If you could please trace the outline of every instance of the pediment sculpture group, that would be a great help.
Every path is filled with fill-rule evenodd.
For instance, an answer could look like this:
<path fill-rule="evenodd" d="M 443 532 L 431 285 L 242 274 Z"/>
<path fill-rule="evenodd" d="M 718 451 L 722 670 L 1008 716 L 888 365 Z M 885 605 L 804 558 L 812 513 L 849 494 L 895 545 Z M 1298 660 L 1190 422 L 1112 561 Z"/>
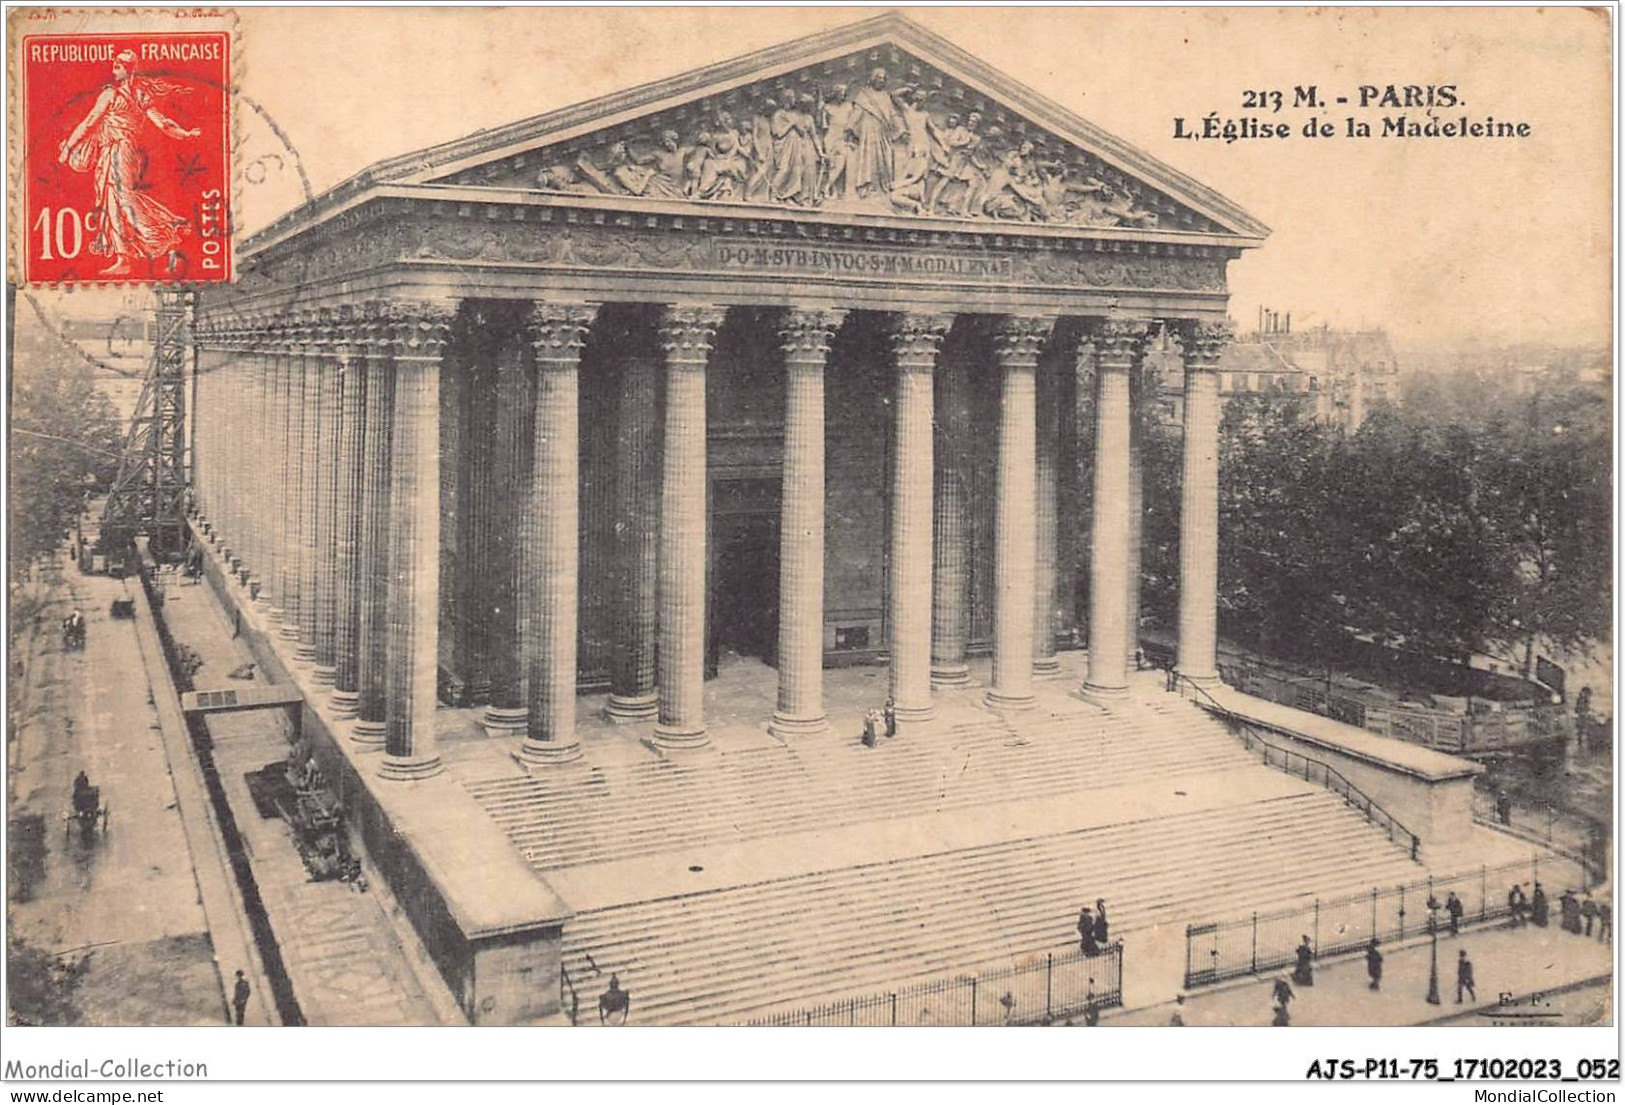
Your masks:
<path fill-rule="evenodd" d="M 1011 135 L 974 110 L 960 112 L 932 103 L 932 94 L 922 87 L 889 88 L 886 69 L 876 67 L 854 92 L 842 83 L 801 92 L 783 84 L 757 97 L 748 120 L 719 107 L 687 134 L 668 128 L 642 138 L 616 141 L 548 166 L 536 180 L 544 191 L 572 194 L 776 204 L 789 206 L 1089 226 L 1156 226 L 1157 213 L 1139 207 L 1132 185 L 1101 181 L 1069 162 L 1070 151 Z"/>

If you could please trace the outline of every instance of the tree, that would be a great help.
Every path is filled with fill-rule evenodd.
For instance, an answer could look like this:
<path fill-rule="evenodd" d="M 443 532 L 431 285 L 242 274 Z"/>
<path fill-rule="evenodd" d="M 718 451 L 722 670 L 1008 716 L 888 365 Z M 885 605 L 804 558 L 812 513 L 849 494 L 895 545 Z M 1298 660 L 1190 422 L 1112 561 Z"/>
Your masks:
<path fill-rule="evenodd" d="M 62 339 L 32 331 L 16 335 L 11 376 L 11 432 L 9 505 L 12 579 L 18 578 L 34 560 L 59 548 L 89 496 L 105 490 L 116 474 L 124 430 L 109 399 L 95 386 L 92 365 Z"/>

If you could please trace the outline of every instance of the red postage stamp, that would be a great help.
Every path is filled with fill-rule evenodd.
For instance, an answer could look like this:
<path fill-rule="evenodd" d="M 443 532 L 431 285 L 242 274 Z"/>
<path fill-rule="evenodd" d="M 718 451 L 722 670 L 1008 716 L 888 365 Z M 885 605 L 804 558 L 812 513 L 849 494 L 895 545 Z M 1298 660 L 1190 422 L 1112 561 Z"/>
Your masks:
<path fill-rule="evenodd" d="M 230 36 L 226 31 L 200 30 L 195 32 L 23 34 L 17 73 L 21 89 L 23 202 L 12 236 L 25 283 L 192 283 L 228 281 L 232 278 Z"/>

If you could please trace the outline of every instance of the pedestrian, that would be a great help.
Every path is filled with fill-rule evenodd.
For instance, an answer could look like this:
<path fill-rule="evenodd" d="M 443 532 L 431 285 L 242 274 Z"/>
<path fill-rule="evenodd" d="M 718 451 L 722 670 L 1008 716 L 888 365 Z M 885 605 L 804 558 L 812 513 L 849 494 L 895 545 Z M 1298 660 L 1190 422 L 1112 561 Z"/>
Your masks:
<path fill-rule="evenodd" d="M 1497 794 L 1496 807 L 1497 818 L 1502 825 L 1510 825 L 1512 807 L 1510 798 L 1504 790 Z"/>
<path fill-rule="evenodd" d="M 232 1002 L 235 1013 L 235 1025 L 241 1027 L 244 1023 L 244 1018 L 246 1007 L 250 997 L 251 989 L 242 970 L 236 970 L 235 975 L 235 980 L 232 997 Z"/>
<path fill-rule="evenodd" d="M 1547 927 L 1549 923 L 1549 907 L 1547 897 L 1541 884 L 1536 880 L 1530 902 L 1532 919 L 1534 924 L 1539 927 Z"/>
<path fill-rule="evenodd" d="M 1186 1025 L 1184 1018 L 1185 995 L 1180 994 L 1175 997 L 1175 1008 L 1172 1013 L 1169 1020 L 1168 1025 L 1182 1027 Z"/>
<path fill-rule="evenodd" d="M 1461 1004 L 1463 1000 L 1463 992 L 1470 996 L 1476 1004 L 1476 997 L 1473 966 L 1464 948 L 1458 953 L 1457 974 L 1457 992 L 1456 1003 Z"/>
<path fill-rule="evenodd" d="M 1567 888 L 1560 896 L 1559 902 L 1560 908 L 1560 927 L 1566 931 L 1575 934 L 1580 934 L 1582 930 L 1580 907 L 1579 901 L 1571 887 Z"/>
<path fill-rule="evenodd" d="M 1378 940 L 1374 935 L 1366 948 L 1366 958 L 1368 973 L 1370 980 L 1369 989 L 1376 991 L 1380 990 L 1383 967 L 1383 957 L 1378 948 Z"/>
<path fill-rule="evenodd" d="M 1295 998 L 1295 994 L 1289 982 L 1284 978 L 1278 978 L 1274 980 L 1272 995 L 1272 1000 L 1274 1004 L 1285 1007 Z"/>
<path fill-rule="evenodd" d="M 1089 908 L 1086 906 L 1081 909 L 1077 925 L 1077 930 L 1080 935 L 1080 947 L 1084 955 L 1091 956 L 1098 954 L 1098 949 L 1095 939 L 1095 921 Z"/>
<path fill-rule="evenodd" d="M 885 701 L 882 715 L 884 726 L 884 733 L 887 738 L 895 737 L 897 730 L 897 721 L 894 700 L 889 696 Z"/>
<path fill-rule="evenodd" d="M 1450 931 L 1452 936 L 1459 936 L 1460 923 L 1464 912 L 1464 906 L 1457 894 L 1453 890 L 1448 893 L 1445 907 L 1450 919 Z"/>
<path fill-rule="evenodd" d="M 1094 930 L 1093 934 L 1095 943 L 1102 948 L 1106 947 L 1109 943 L 1109 928 L 1103 899 L 1096 899 L 1095 910 Z"/>
<path fill-rule="evenodd" d="M 864 716 L 862 743 L 867 747 L 873 748 L 877 746 L 879 733 L 878 729 L 876 712 L 872 709 L 866 712 Z"/>
<path fill-rule="evenodd" d="M 1519 884 L 1513 884 L 1508 893 L 1508 906 L 1511 927 L 1515 928 L 1528 923 L 1524 915 L 1528 903 Z"/>
<path fill-rule="evenodd" d="M 1605 897 L 1598 905 L 1598 942 L 1611 943 L 1612 931 L 1612 912 L 1611 903 Z"/>
<path fill-rule="evenodd" d="M 1295 952 L 1296 964 L 1291 980 L 1303 986 L 1314 986 L 1313 967 L 1314 952 L 1309 935 L 1304 935 Z"/>
<path fill-rule="evenodd" d="M 1584 899 L 1580 906 L 1580 912 L 1584 925 L 1584 935 L 1588 937 L 1592 936 L 1594 923 L 1597 915 L 1597 904 L 1589 891 L 1587 891 Z"/>

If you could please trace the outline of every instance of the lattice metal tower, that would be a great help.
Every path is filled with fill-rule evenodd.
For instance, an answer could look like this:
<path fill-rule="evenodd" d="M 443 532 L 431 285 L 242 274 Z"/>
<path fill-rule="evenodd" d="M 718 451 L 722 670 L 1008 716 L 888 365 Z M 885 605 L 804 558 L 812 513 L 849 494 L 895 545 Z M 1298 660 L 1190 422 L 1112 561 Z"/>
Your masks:
<path fill-rule="evenodd" d="M 136 534 L 147 534 L 154 556 L 177 556 L 185 548 L 187 496 L 185 398 L 194 294 L 188 290 L 157 290 L 156 329 L 152 363 L 131 420 L 118 473 L 107 498 L 101 522 L 101 544 L 105 551 L 123 548 Z"/>

